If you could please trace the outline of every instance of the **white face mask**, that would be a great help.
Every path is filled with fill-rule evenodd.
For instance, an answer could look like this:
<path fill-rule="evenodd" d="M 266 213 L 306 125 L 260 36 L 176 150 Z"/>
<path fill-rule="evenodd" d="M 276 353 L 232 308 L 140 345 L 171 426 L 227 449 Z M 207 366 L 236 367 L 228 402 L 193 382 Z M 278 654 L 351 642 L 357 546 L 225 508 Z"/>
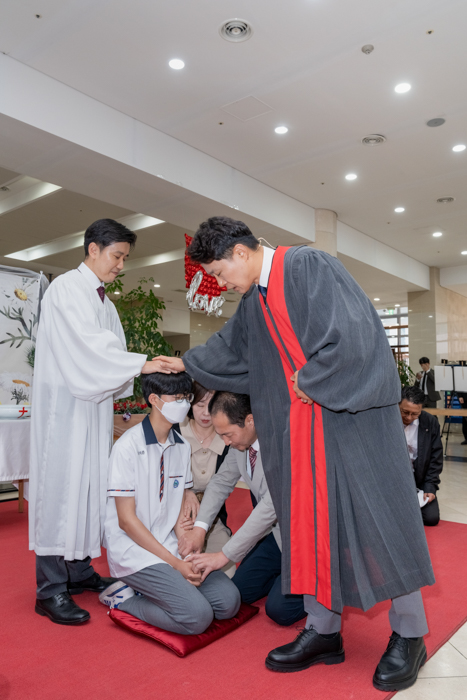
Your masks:
<path fill-rule="evenodd" d="M 186 399 L 180 402 L 174 401 L 170 402 L 166 402 L 159 397 L 164 404 L 161 410 L 156 406 L 155 406 L 161 413 L 171 424 L 175 424 L 183 422 L 187 415 L 191 405 Z"/>

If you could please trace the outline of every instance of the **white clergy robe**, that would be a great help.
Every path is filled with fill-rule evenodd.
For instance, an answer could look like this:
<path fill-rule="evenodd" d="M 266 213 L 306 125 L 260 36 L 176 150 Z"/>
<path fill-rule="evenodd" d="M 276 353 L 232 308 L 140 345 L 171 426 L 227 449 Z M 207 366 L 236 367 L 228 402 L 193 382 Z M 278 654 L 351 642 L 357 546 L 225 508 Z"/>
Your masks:
<path fill-rule="evenodd" d="M 127 352 L 124 333 L 114 304 L 106 297 L 103 304 L 96 289 L 102 284 L 95 274 L 84 264 L 54 280 L 44 295 L 37 338 L 32 402 L 29 515 L 29 547 L 39 555 L 57 555 L 69 560 L 99 556 L 105 515 L 108 463 L 113 433 L 113 400 L 133 394 L 133 377 L 138 376 L 147 359 L 145 355 Z"/>

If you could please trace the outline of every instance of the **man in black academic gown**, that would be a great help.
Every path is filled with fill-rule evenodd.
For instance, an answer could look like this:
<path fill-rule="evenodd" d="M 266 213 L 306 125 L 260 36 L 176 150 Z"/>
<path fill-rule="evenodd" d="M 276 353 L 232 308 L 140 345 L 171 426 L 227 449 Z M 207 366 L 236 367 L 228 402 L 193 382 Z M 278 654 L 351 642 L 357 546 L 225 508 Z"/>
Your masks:
<path fill-rule="evenodd" d="M 331 665 L 345 661 L 340 629 L 342 608 L 347 605 L 367 610 L 382 600 L 393 599 L 389 617 L 393 633 L 372 680 L 376 688 L 389 692 L 412 686 L 426 657 L 423 635 L 428 631 L 419 588 L 434 583 L 434 579 L 399 411 L 400 384 L 393 357 L 381 322 L 369 299 L 336 258 L 306 246 L 271 249 L 262 247 L 244 223 L 215 216 L 201 225 L 187 253 L 219 282 L 244 295 L 235 314 L 206 344 L 187 351 L 183 358 L 167 358 L 164 366 L 173 371 L 187 370 L 202 386 L 250 395 L 258 436 L 262 447 L 267 481 L 282 533 L 282 593 L 304 595 L 307 625 L 293 642 L 271 651 L 265 662 L 269 669 L 284 672 L 297 671 L 321 662 Z"/>

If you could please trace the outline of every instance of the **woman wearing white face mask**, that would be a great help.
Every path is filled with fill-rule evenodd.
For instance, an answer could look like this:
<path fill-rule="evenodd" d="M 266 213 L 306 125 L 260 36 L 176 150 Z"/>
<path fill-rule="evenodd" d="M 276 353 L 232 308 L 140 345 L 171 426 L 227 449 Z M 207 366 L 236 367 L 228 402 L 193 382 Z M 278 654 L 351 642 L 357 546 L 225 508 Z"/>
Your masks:
<path fill-rule="evenodd" d="M 200 502 L 212 476 L 218 471 L 228 451 L 222 439 L 215 433 L 208 407 L 214 392 L 209 391 L 198 383 L 194 381 L 193 386 L 194 397 L 186 419 L 181 425 L 181 434 L 191 446 L 192 461 L 193 489 Z M 220 511 L 206 537 L 204 551 L 210 553 L 220 552 L 231 536 L 231 532 L 227 525 L 227 514 L 225 504 Z M 222 570 L 230 577 L 234 576 L 236 569 L 235 564 L 229 563 Z M 197 515 L 197 511 L 192 514 L 191 520 L 182 522 L 182 527 L 192 528 Z"/>

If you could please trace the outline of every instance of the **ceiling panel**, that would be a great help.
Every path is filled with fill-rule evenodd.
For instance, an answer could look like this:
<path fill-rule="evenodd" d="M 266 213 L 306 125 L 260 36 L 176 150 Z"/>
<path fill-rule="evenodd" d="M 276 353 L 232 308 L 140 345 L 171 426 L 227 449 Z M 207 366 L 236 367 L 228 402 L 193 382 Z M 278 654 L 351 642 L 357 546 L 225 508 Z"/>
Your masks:
<path fill-rule="evenodd" d="M 0 187 L 5 185 L 5 184 L 18 177 L 18 174 L 10 170 L 5 169 L 0 167 Z"/>
<path fill-rule="evenodd" d="M 98 201 L 91 198 L 63 190 L 59 190 L 52 194 L 6 214 L 0 217 L 0 255 L 4 255 L 63 236 L 84 230 L 94 221 L 101 218 L 120 218 L 133 213 L 126 209 Z"/>

